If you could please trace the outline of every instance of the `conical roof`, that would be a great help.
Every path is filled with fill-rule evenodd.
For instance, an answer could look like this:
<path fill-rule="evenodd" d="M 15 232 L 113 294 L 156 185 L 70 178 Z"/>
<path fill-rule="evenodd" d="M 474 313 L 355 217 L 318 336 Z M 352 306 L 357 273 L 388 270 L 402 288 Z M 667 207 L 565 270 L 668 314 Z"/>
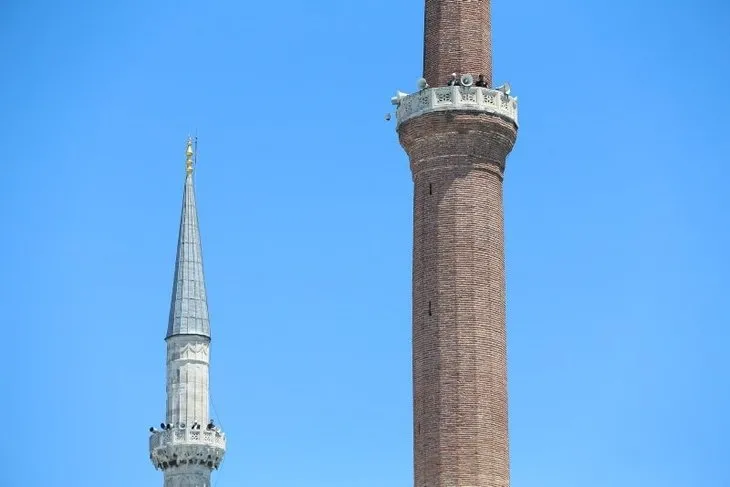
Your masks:
<path fill-rule="evenodd" d="M 175 268 L 167 336 L 187 334 L 210 336 L 210 327 L 203 269 L 202 252 L 197 213 L 193 177 L 193 158 L 192 141 L 188 139 L 185 181 Z"/>

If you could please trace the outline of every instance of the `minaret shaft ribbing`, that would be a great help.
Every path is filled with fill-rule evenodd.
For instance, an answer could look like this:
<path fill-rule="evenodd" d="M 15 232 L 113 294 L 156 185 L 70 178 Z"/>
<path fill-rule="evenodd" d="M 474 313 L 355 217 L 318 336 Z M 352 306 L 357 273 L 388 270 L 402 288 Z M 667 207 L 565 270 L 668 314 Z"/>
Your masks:
<path fill-rule="evenodd" d="M 413 321 L 414 432 L 415 487 L 503 487 L 509 485 L 509 467 L 507 417 L 504 252 L 503 248 L 502 173 L 499 162 L 476 155 L 497 147 L 503 154 L 511 147 L 508 136 L 502 141 L 480 115 L 458 114 L 444 124 L 425 116 L 411 122 L 401 130 L 401 136 L 412 148 L 412 165 L 414 181 Z M 434 147 L 425 139 L 410 141 L 410 135 L 434 130 L 434 123 L 440 126 Z M 507 136 L 511 128 L 505 124 L 504 131 Z M 481 125 L 486 131 L 474 130 Z"/>
<path fill-rule="evenodd" d="M 506 160 L 515 142 L 517 131 L 517 105 L 506 89 L 492 89 L 490 9 L 489 0 L 426 0 L 425 21 L 424 75 L 429 86 L 409 95 L 396 95 L 399 140 L 409 156 L 414 184 L 413 301 L 412 313 L 414 413 L 414 487 L 506 487 L 510 486 L 507 393 L 505 277 L 503 205 L 503 179 Z M 460 86 L 460 75 L 482 76 L 486 84 Z"/>
<path fill-rule="evenodd" d="M 167 410 L 166 423 L 192 425 L 196 423 L 206 425 L 209 419 L 209 365 L 208 361 L 210 340 L 206 337 L 183 335 L 179 335 L 167 339 Z"/>
<path fill-rule="evenodd" d="M 452 73 L 463 74 L 469 73 L 475 76 L 483 74 L 490 87 L 492 83 L 492 54 L 490 0 L 425 0 L 424 77 L 431 86 L 441 86 L 445 84 Z"/>

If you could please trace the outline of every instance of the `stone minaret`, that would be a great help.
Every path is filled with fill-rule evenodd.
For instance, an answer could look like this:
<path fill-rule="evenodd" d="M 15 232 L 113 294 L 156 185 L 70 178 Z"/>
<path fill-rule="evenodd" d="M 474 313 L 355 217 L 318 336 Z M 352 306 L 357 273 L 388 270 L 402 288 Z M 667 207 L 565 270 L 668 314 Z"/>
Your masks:
<path fill-rule="evenodd" d="M 515 142 L 517 133 L 517 104 L 507 85 L 492 88 L 490 0 L 425 0 L 424 79 L 418 81 L 418 91 L 408 95 L 400 92 L 391 100 L 397 107 L 397 128 L 400 142 L 409 156 L 414 186 L 413 306 L 412 311 L 414 404 L 414 487 L 509 487 L 509 467 L 505 316 L 505 273 L 502 187 L 506 159 Z"/>
<path fill-rule="evenodd" d="M 192 140 L 188 139 L 186 153 L 186 173 L 170 313 L 166 337 L 167 349 L 167 409 L 165 422 L 160 425 L 160 430 L 151 427 L 150 446 L 150 458 L 155 467 L 164 472 L 164 487 L 210 487 L 211 471 L 218 468 L 224 456 L 226 444 L 225 434 L 209 419 L 209 370 L 210 330 L 193 180 L 194 154 Z"/>

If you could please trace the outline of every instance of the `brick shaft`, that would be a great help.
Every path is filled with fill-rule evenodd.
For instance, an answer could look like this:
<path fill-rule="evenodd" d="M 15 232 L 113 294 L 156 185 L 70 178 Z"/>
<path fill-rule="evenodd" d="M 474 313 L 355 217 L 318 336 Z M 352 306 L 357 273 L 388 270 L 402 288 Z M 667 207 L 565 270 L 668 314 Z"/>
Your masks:
<path fill-rule="evenodd" d="M 425 0 L 424 77 L 431 86 L 442 86 L 446 84 L 452 73 L 463 74 L 469 73 L 475 76 L 482 74 L 492 87 L 492 56 L 490 0 Z"/>
<path fill-rule="evenodd" d="M 509 482 L 505 307 L 505 272 L 504 265 L 502 184 L 505 161 L 516 140 L 516 128 L 512 123 L 487 113 L 454 111 L 429 113 L 404 122 L 399 128 L 400 142 L 408 153 L 414 181 L 413 321 L 414 435 L 415 487 L 508 487 Z M 441 4 L 483 5 L 488 2 L 445 2 Z"/>

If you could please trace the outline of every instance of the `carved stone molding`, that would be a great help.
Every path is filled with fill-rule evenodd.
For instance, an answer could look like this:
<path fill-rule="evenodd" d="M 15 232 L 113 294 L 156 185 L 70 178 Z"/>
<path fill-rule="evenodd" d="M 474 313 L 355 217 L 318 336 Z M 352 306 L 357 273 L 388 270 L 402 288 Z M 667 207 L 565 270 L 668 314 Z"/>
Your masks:
<path fill-rule="evenodd" d="M 177 340 L 173 341 L 168 341 L 167 358 L 168 362 L 170 362 L 178 360 L 208 362 L 209 360 L 209 343 L 204 340 L 187 341 Z"/>
<path fill-rule="evenodd" d="M 199 466 L 208 470 L 217 469 L 222 461 L 225 453 L 226 443 L 225 435 L 221 431 L 209 430 L 198 430 L 177 428 L 172 430 L 157 431 L 151 434 L 149 441 L 150 451 L 150 458 L 156 469 L 165 470 L 173 468 Z"/>
<path fill-rule="evenodd" d="M 504 118 L 518 125 L 517 114 L 517 99 L 498 90 L 480 87 L 448 86 L 446 87 L 427 88 L 400 98 L 396 113 L 398 126 L 408 120 L 430 112 L 453 110 L 466 111 L 476 111 L 494 114 Z"/>

